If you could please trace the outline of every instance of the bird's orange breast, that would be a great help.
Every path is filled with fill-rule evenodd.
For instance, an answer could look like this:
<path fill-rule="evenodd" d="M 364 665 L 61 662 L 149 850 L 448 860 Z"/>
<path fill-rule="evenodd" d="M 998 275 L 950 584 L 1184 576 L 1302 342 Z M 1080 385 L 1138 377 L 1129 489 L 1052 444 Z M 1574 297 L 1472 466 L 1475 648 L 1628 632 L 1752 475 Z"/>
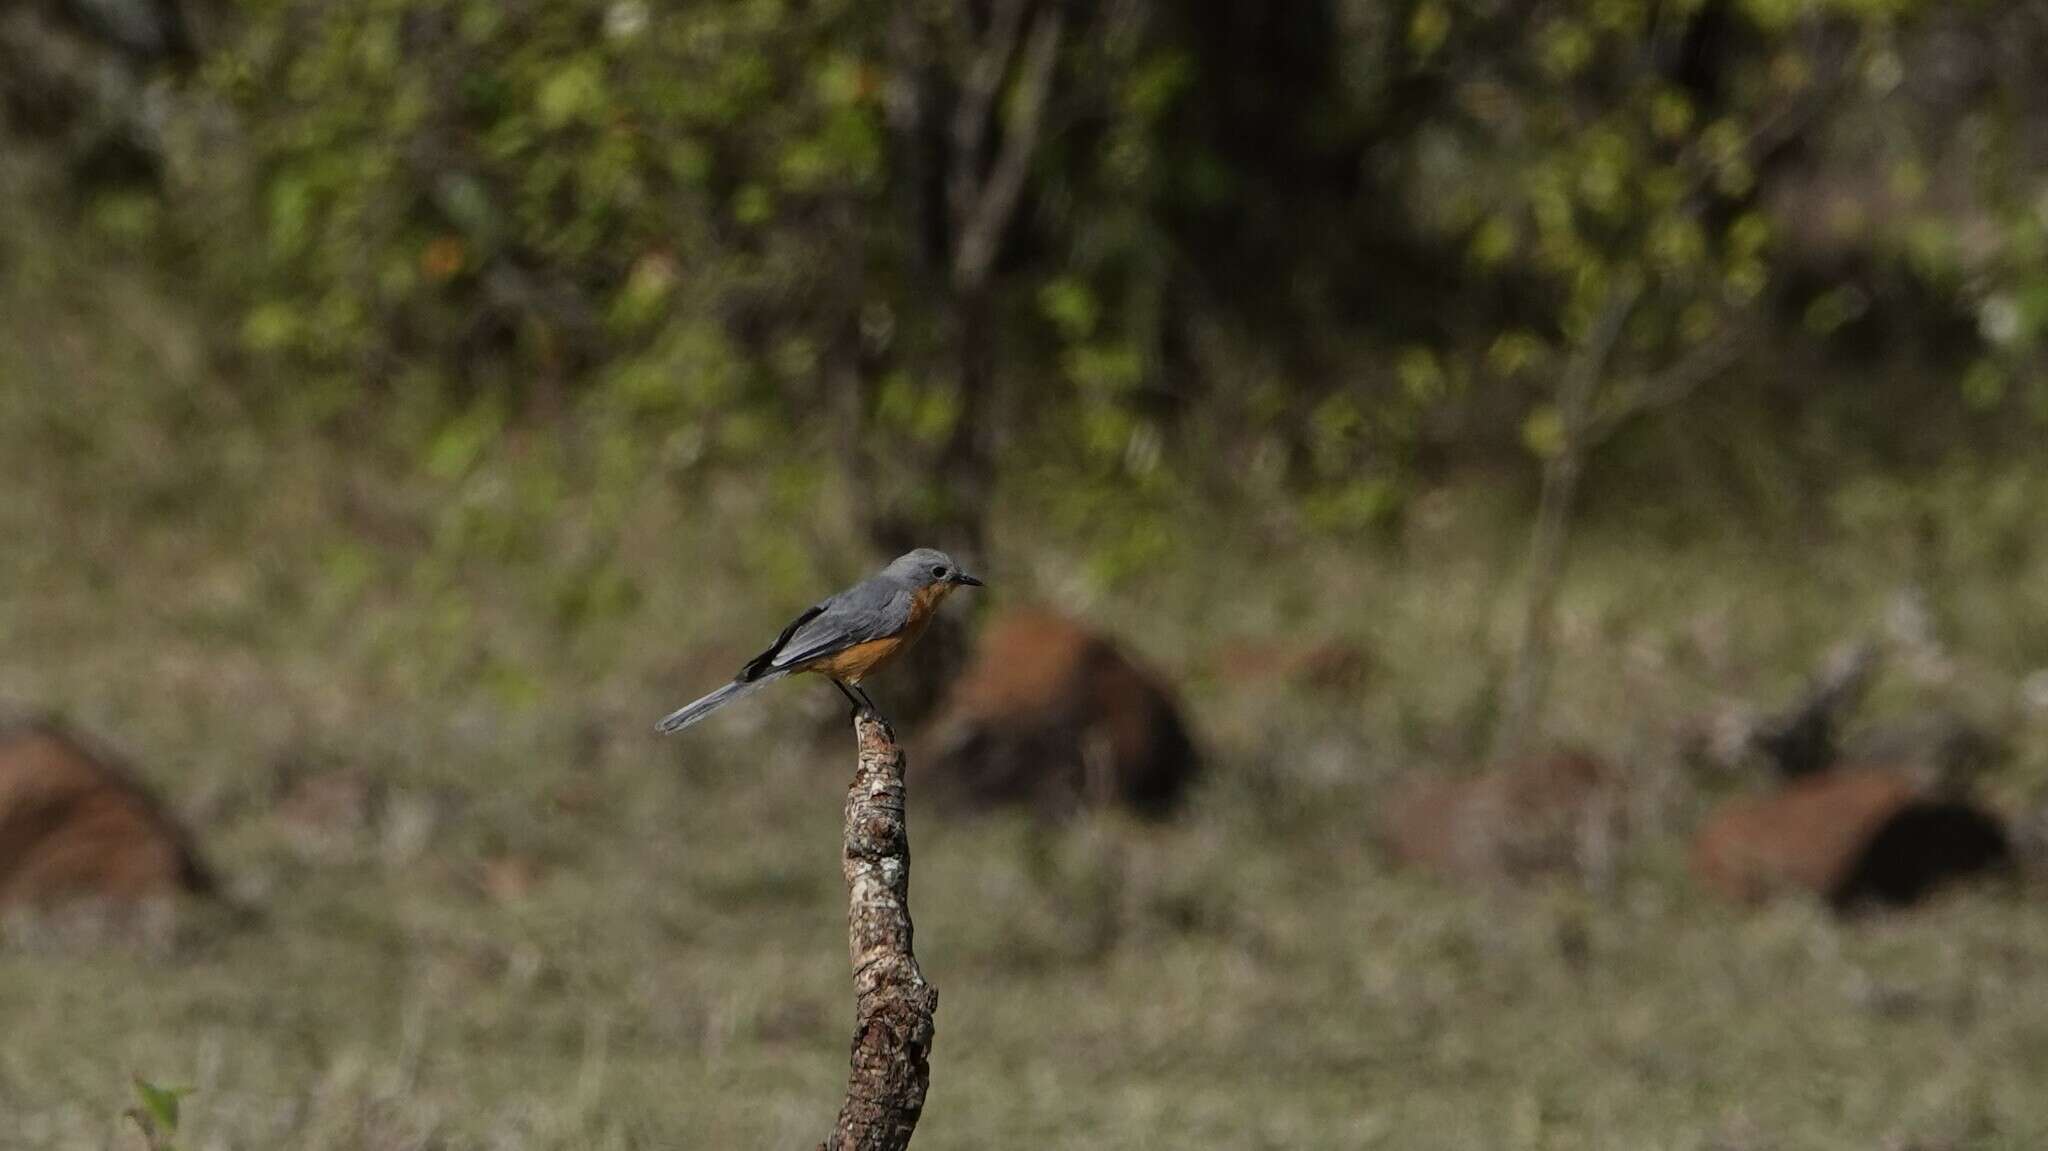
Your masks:
<path fill-rule="evenodd" d="M 805 665 L 801 670 L 824 674 L 848 683 L 858 683 L 866 676 L 873 673 L 893 660 L 915 638 L 907 631 L 898 635 L 865 642 L 848 648 Z"/>
<path fill-rule="evenodd" d="M 856 683 L 885 667 L 921 636 L 938 605 L 952 589 L 951 584 L 936 584 L 914 592 L 906 626 L 896 634 L 860 643 L 805 665 L 801 670 L 824 674 L 849 683 Z"/>

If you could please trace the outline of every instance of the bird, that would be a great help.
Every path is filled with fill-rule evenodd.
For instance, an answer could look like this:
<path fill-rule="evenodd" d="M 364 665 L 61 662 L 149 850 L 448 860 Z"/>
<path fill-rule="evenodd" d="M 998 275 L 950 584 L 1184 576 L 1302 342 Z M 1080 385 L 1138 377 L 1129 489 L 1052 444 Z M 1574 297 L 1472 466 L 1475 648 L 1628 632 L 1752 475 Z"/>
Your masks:
<path fill-rule="evenodd" d="M 785 627 L 772 645 L 747 662 L 730 683 L 672 712 L 657 723 L 656 731 L 668 735 L 693 725 L 721 707 L 789 675 L 805 672 L 827 676 L 847 699 L 857 716 L 863 709 L 876 710 L 860 682 L 894 661 L 920 637 L 941 602 L 957 587 L 985 587 L 982 580 L 965 572 L 945 551 L 921 547 L 898 557 L 876 574 L 806 609 Z"/>

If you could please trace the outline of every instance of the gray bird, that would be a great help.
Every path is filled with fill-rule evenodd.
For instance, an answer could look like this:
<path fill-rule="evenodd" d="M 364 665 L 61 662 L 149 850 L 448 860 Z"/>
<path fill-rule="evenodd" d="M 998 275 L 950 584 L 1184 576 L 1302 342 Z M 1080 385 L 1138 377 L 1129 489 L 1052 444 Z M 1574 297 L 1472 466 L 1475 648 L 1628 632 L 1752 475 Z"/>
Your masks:
<path fill-rule="evenodd" d="M 920 548 L 898 557 L 877 574 L 807 609 L 785 628 L 774 644 L 748 662 L 730 683 L 666 716 L 657 725 L 658 732 L 671 733 L 692 725 L 720 707 L 788 675 L 804 672 L 826 675 L 857 710 L 875 706 L 859 686 L 863 679 L 888 665 L 920 637 L 939 604 L 958 586 L 984 586 L 981 580 L 964 572 L 950 556 L 936 549 Z"/>

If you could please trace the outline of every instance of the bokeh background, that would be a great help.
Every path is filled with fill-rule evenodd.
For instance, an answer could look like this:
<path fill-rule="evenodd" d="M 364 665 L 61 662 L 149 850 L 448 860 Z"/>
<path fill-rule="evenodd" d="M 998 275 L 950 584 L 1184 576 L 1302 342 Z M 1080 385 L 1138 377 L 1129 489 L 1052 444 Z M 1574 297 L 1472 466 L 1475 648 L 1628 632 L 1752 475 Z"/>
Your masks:
<path fill-rule="evenodd" d="M 739 1148 L 814 1144 L 839 1101 L 851 1015 L 837 829 L 851 752 L 840 698 L 823 684 L 787 684 L 667 742 L 651 721 L 720 682 L 800 608 L 914 542 L 949 548 L 989 581 L 873 690 L 912 736 L 913 905 L 923 966 L 943 997 L 921 1148 L 1962 1149 L 2048 1146 L 2048 917 L 2031 876 L 2048 745 L 2048 5 L 1904 0 L 971 0 L 17 0 L 0 10 L 0 692 L 18 716 L 53 715 L 160 801 L 217 882 L 165 909 L 17 885 L 0 951 L 0 1147 L 137 1147 L 131 1078 L 187 1088 L 182 1148 Z M 1891 907 L 1849 906 L 1843 873 L 1901 804 L 1979 815 L 2008 840 L 2013 869 Z M 1780 738 L 1803 699 L 1833 719 L 1835 758 L 1801 762 Z M 1124 757 L 1171 779 L 1164 802 L 1127 803 Z M 1000 752 L 1010 791 L 938 801 Z M 0 821 L 0 870 L 33 848 L 26 823 Z M 1009 647 L 976 670 L 976 639 L 1007 617 Z M 1863 692 L 1820 689 L 1866 654 Z M 1907 863 L 1954 848 L 1941 822 Z"/>

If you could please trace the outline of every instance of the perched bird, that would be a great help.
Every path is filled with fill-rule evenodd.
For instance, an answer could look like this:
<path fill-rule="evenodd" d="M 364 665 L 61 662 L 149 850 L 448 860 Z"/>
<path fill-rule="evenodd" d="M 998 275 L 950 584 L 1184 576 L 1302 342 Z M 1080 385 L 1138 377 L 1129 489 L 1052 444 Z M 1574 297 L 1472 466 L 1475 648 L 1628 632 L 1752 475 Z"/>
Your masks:
<path fill-rule="evenodd" d="M 671 733 L 692 725 L 720 707 L 790 674 L 808 672 L 828 676 L 857 711 L 875 706 L 859 686 L 862 680 L 890 663 L 919 638 L 941 602 L 958 586 L 984 586 L 942 551 L 923 547 L 898 557 L 877 574 L 807 609 L 788 625 L 772 645 L 747 663 L 730 683 L 666 716 L 657 725 L 658 732 Z"/>

